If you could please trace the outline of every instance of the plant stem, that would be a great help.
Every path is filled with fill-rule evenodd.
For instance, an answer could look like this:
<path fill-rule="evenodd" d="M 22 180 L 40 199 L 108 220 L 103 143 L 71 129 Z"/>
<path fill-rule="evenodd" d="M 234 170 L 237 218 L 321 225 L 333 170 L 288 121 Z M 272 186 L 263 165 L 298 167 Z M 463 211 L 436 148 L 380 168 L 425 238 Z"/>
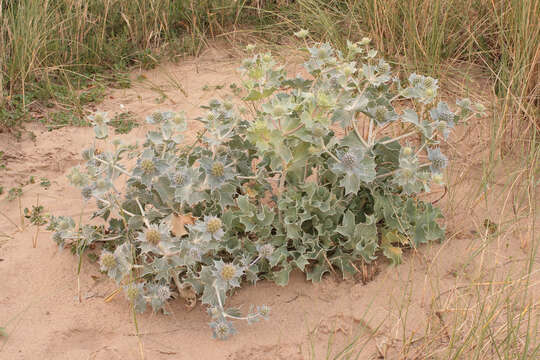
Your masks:
<path fill-rule="evenodd" d="M 145 212 L 138 198 L 135 198 L 136 202 L 141 212 L 141 214 L 143 217 L 143 221 L 144 221 L 146 226 L 149 228 L 150 226 L 148 219 L 147 220 Z"/>
<path fill-rule="evenodd" d="M 368 144 L 360 134 L 357 127 L 356 122 L 353 116 L 353 118 L 351 121 L 354 131 L 358 138 L 363 144 L 365 147 L 369 149 L 369 145 Z"/>
<path fill-rule="evenodd" d="M 374 120 L 372 119 L 370 119 L 369 128 L 368 139 L 368 143 L 370 147 L 374 144 L 373 129 L 374 124 Z"/>
<path fill-rule="evenodd" d="M 195 141 L 191 144 L 189 148 L 187 148 L 186 155 L 190 155 L 188 154 L 192 151 L 196 144 L 200 142 L 207 131 L 206 127 L 197 137 Z"/>
<path fill-rule="evenodd" d="M 86 244 L 85 240 L 83 238 L 83 246 L 81 250 L 79 252 L 79 242 L 81 239 L 80 237 L 78 241 L 77 239 L 78 260 L 77 279 L 77 291 L 79 303 L 83 302 L 82 301 L 80 283 L 80 275 L 82 267 L 82 254 L 85 250 Z M 79 234 L 80 232 L 85 203 L 83 201 L 83 205 L 81 208 L 78 225 L 77 233 Z"/>
<path fill-rule="evenodd" d="M 94 156 L 93 158 L 98 161 L 102 163 L 110 166 L 119 171 L 125 175 L 129 176 L 130 177 L 133 175 L 129 173 L 123 169 L 114 164 L 110 163 L 111 162 L 106 161 Z"/>
<path fill-rule="evenodd" d="M 40 228 L 39 221 L 36 226 L 36 230 L 35 235 L 33 239 L 33 248 L 36 248 L 37 246 L 37 240 L 39 232 L 39 226 Z M 36 209 L 38 208 L 39 204 L 39 192 L 37 195 L 36 205 Z"/>
<path fill-rule="evenodd" d="M 255 318 L 259 316 L 259 314 L 256 314 L 251 316 L 243 317 L 239 317 L 231 315 L 225 312 L 225 311 L 220 295 L 220 293 L 215 281 L 214 281 L 213 285 L 214 289 L 216 292 L 216 298 L 217 298 L 220 310 L 223 317 L 229 318 L 237 320 L 249 320 Z"/>
<path fill-rule="evenodd" d="M 295 128 L 282 134 L 284 136 L 288 136 L 294 133 L 304 127 L 305 125 L 306 124 L 302 123 Z"/>
<path fill-rule="evenodd" d="M 331 153 L 324 143 L 324 141 L 321 137 L 321 144 L 324 151 L 330 155 L 333 159 L 339 163 L 341 163 L 341 159 L 340 161 L 333 153 Z"/>
<path fill-rule="evenodd" d="M 401 135 L 395 138 L 390 139 L 385 141 L 379 142 L 382 144 L 386 144 L 391 143 L 398 140 L 414 135 L 418 133 L 417 131 L 411 131 L 411 132 Z"/>

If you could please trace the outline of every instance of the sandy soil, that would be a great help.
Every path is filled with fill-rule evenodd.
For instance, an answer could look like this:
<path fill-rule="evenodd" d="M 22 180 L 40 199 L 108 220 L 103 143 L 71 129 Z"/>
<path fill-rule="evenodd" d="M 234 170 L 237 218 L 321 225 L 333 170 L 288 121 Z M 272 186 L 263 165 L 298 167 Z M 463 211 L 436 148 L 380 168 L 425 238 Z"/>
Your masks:
<path fill-rule="evenodd" d="M 522 249 L 530 219 L 524 219 L 495 241 L 488 241 L 482 224 L 487 217 L 498 224 L 511 205 L 504 198 L 505 183 L 493 185 L 485 199 L 478 190 L 483 173 L 482 164 L 487 155 L 487 120 L 480 120 L 475 125 L 454 134 L 449 149 L 453 161 L 450 170 L 450 191 L 440 204 L 447 217 L 448 241 L 407 252 L 403 264 L 395 268 L 381 261 L 376 278 L 365 285 L 354 279 L 343 280 L 328 276 L 319 284 L 308 283 L 300 273 L 293 274 L 289 285 L 284 288 L 265 282 L 239 290 L 231 299 L 231 304 L 247 308 L 251 304 L 269 304 L 272 309 L 271 320 L 250 325 L 237 323 L 238 335 L 224 342 L 212 339 L 205 310 L 199 305 L 189 313 L 179 299 L 170 303 L 170 315 L 145 313 L 137 318 L 146 359 L 325 359 L 331 333 L 330 353 L 337 353 L 356 336 L 360 336 L 355 349 L 361 352 L 360 359 L 376 359 L 384 352 L 388 359 L 400 358 L 399 352 L 405 342 L 421 342 L 427 324 L 445 326 L 445 312 L 462 294 L 459 289 L 463 283 L 480 280 L 496 271 L 502 277 L 519 272 L 527 256 L 526 250 Z M 22 232 L 2 216 L 0 223 L 0 325 L 5 327 L 10 337 L 0 341 L 0 359 L 139 359 L 139 347 L 132 316 L 125 297 L 117 296 L 107 303 L 103 300 L 116 289 L 116 285 L 100 272 L 97 265 L 85 259 L 81 278 L 82 302 L 77 299 L 76 258 L 68 251 L 59 249 L 46 231 L 40 231 L 37 248 L 31 248 L 35 228 L 27 225 Z M 35 204 L 38 196 L 48 213 L 78 217 L 82 204 L 79 192 L 69 185 L 65 176 L 70 167 L 81 163 L 80 151 L 93 142 L 92 128 L 66 128 L 48 132 L 36 124 L 29 126 L 37 137 L 17 142 L 3 134 L 0 138 L 0 150 L 6 151 L 9 169 L 0 172 L 5 190 L 33 175 L 38 179 L 43 176 L 51 180 L 52 186 L 46 191 L 36 184 L 23 187 L 22 208 Z M 203 113 L 199 105 L 225 92 L 231 82 L 235 81 L 238 61 L 211 51 L 199 59 L 164 66 L 144 73 L 145 81 L 135 81 L 131 89 L 109 91 L 109 97 L 98 109 L 113 112 L 131 111 L 138 115 L 142 124 L 145 116 L 159 109 L 183 110 L 192 118 Z M 4 197 L 0 202 L 0 211 L 15 222 L 20 223 L 18 201 L 8 202 Z M 121 138 L 131 141 L 142 138 L 149 127 L 142 125 Z M 195 133 L 197 125 L 192 121 L 189 134 Z M 420 347 L 416 358 L 425 357 Z M 225 85 L 224 90 L 215 90 L 216 85 Z M 174 83 L 181 84 L 182 92 Z"/>

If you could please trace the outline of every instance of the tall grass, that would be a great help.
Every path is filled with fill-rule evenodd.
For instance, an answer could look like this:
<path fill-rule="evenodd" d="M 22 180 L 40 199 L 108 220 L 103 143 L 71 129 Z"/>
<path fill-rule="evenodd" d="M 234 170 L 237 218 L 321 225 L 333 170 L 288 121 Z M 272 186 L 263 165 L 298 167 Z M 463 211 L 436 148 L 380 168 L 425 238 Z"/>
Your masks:
<path fill-rule="evenodd" d="M 66 77 L 81 74 L 88 75 L 108 69 L 123 69 L 132 64 L 151 66 L 157 61 L 156 54 L 165 52 L 197 54 L 207 43 L 207 39 L 224 35 L 231 38 L 241 29 L 265 38 L 278 40 L 300 28 L 310 29 L 314 40 L 326 40 L 344 48 L 347 40 L 370 36 L 384 55 L 418 70 L 435 74 L 446 73 L 449 67 L 461 71 L 472 65 L 484 70 L 495 81 L 497 94 L 503 101 L 501 106 L 507 116 L 498 130 L 501 140 L 504 133 L 516 137 L 520 134 L 540 131 L 539 108 L 540 102 L 540 0 L 264 0 L 0 0 L 0 105 L 16 94 L 20 94 L 40 80 L 66 82 Z"/>
<path fill-rule="evenodd" d="M 36 88 L 48 90 L 51 83 L 65 84 L 76 80 L 74 87 L 94 78 L 94 74 L 108 70 L 123 70 L 132 65 L 153 66 L 157 61 L 156 57 L 162 52 L 195 54 L 201 49 L 206 38 L 213 36 L 215 32 L 222 32 L 231 24 L 243 20 L 242 1 L 226 0 L 25 0 L 0 0 L 0 105 L 7 106 L 17 97 L 22 95 L 23 107 L 26 97 L 24 93 Z"/>
<path fill-rule="evenodd" d="M 449 68 L 455 72 L 463 72 L 472 67 L 479 69 L 494 81 L 496 95 L 502 99 L 501 109 L 507 115 L 498 132 L 501 141 L 508 134 L 512 140 L 540 131 L 539 109 L 540 101 L 540 0 L 388 0 L 384 1 L 368 0 L 297 0 L 278 10 L 269 11 L 265 14 L 273 20 L 266 29 L 301 28 L 309 29 L 316 40 L 327 40 L 344 48 L 347 39 L 359 39 L 364 36 L 370 36 L 384 55 L 413 69 L 440 76 L 448 73 Z"/>

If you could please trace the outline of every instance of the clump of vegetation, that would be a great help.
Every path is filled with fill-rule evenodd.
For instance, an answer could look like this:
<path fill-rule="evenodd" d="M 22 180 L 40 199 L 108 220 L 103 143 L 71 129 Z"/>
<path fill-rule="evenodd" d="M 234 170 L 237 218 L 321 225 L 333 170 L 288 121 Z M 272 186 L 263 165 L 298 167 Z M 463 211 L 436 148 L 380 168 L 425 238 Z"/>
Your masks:
<path fill-rule="evenodd" d="M 134 128 L 139 126 L 135 118 L 135 114 L 129 111 L 127 112 L 123 112 L 116 115 L 112 118 L 109 124 L 111 126 L 115 129 L 115 134 L 126 134 L 130 132 Z"/>
<path fill-rule="evenodd" d="M 438 80 L 412 73 L 405 84 L 392 74 L 389 64 L 379 58 L 367 38 L 358 43 L 348 43 L 346 52 L 337 51 L 328 44 L 307 48 L 310 57 L 304 66 L 311 76 L 290 78 L 270 54 L 256 54 L 242 62 L 243 81 L 240 92 L 249 108 L 239 108 L 230 100 L 213 100 L 206 108 L 206 115 L 198 119 L 205 127 L 193 144 L 183 145 L 186 119 L 183 113 L 157 112 L 146 119 L 157 128 L 148 132 L 143 146 L 127 145 L 118 140 L 109 141 L 112 151 L 102 152 L 93 147 L 84 151 L 85 166 L 73 168 L 68 177 L 72 184 L 80 188 L 85 201 L 96 201 L 99 209 L 92 217 L 105 220 L 101 225 L 83 225 L 68 217 L 52 217 L 49 228 L 56 230 L 53 238 L 61 246 L 70 245 L 80 253 L 92 243 L 103 243 L 99 267 L 120 285 L 136 311 L 142 312 L 150 305 L 155 312 L 161 310 L 175 292 L 193 304 L 197 298 L 207 307 L 212 320 L 210 325 L 216 338 L 225 339 L 234 333 L 233 320 L 257 321 L 268 316 L 270 309 L 266 305 L 254 306 L 245 314 L 226 305 L 227 298 L 235 288 L 264 279 L 285 287 L 294 268 L 304 272 L 308 280 L 320 281 L 325 273 L 356 274 L 360 266 L 382 255 L 395 264 L 401 263 L 402 248 L 444 239 L 440 210 L 416 196 L 444 183 L 443 171 L 449 162 L 439 146 L 456 126 L 483 109 L 466 99 L 458 101 L 454 110 L 445 102 L 437 101 Z M 105 112 L 90 116 L 97 140 L 108 141 L 110 120 Z M 397 100 L 406 104 L 402 110 L 394 107 Z M 125 188 L 118 188 L 118 178 L 124 178 Z M 126 166 L 130 159 L 137 159 L 133 166 Z"/>

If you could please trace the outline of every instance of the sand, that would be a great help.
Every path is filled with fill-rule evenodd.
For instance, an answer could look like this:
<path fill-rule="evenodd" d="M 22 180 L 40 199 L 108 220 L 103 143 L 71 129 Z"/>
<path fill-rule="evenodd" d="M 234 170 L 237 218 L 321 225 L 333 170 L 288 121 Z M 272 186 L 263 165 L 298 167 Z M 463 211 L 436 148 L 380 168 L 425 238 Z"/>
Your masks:
<path fill-rule="evenodd" d="M 446 216 L 448 240 L 441 244 L 431 244 L 405 253 L 403 265 L 393 267 L 383 260 L 378 263 L 376 277 L 365 285 L 358 279 L 341 279 L 329 274 L 318 284 L 307 282 L 301 273 L 293 273 L 288 287 L 280 287 L 265 281 L 240 289 L 230 299 L 230 304 L 247 309 L 252 304 L 268 304 L 272 307 L 271 319 L 251 325 L 236 323 L 238 333 L 226 342 L 212 339 L 205 309 L 200 304 L 188 312 L 181 300 L 172 300 L 168 307 L 169 315 L 146 313 L 137 317 L 143 353 L 146 359 L 325 359 L 328 351 L 335 355 L 357 336 L 356 352 L 360 352 L 359 359 L 425 358 L 430 350 L 446 347 L 451 329 L 451 309 L 468 294 L 464 288 L 487 277 L 518 276 L 526 261 L 532 222 L 527 218 L 520 220 L 506 235 L 491 239 L 482 224 L 488 218 L 498 224 L 512 209 L 504 194 L 507 187 L 503 180 L 491 186 L 485 198 L 478 190 L 482 180 L 482 165 L 488 154 L 488 119 L 474 120 L 474 126 L 458 130 L 451 138 L 448 148 L 453 162 L 449 170 L 449 192 L 439 204 Z M 85 256 L 80 282 L 82 301 L 77 298 L 77 259 L 67 250 L 60 250 L 45 230 L 40 231 L 36 248 L 31 247 L 35 228 L 27 223 L 22 232 L 2 216 L 0 223 L 0 326 L 5 328 L 9 337 L 0 340 L 0 359 L 140 359 L 140 348 L 128 302 L 121 294 L 108 302 L 103 300 L 117 289 L 115 283 L 99 272 L 98 265 Z M 153 70 L 132 73 L 133 85 L 130 89 L 108 89 L 106 100 L 95 108 L 112 114 L 127 111 L 135 113 L 142 125 L 126 135 L 117 136 L 130 142 L 142 139 L 149 126 L 144 124 L 144 117 L 157 110 L 184 110 L 191 119 L 203 113 L 199 106 L 226 93 L 229 84 L 237 80 L 236 70 L 240 60 L 210 50 L 198 59 L 189 59 L 176 64 L 165 64 Z M 0 134 L 0 149 L 6 153 L 8 167 L 0 172 L 1 182 L 6 190 L 33 175 L 36 179 L 47 177 L 52 183 L 47 191 L 35 183 L 23 187 L 22 208 L 36 204 L 37 197 L 48 213 L 78 217 L 82 208 L 81 194 L 67 183 L 66 174 L 71 167 L 82 163 L 81 151 L 93 142 L 92 128 L 67 127 L 51 131 L 36 123 L 27 125 L 36 137 L 24 136 L 20 142 L 5 134 Z M 0 211 L 16 223 L 20 224 L 18 201 L 8 202 L 4 195 L 0 200 Z M 188 139 L 199 129 L 197 122 L 190 121 Z M 532 299 L 538 302 L 538 287 L 533 287 Z M 433 340 L 426 341 L 427 323 Z M 87 206 L 83 211 L 87 217 L 93 207 Z M 405 355 L 403 348 L 406 343 L 411 344 Z M 440 188 L 433 197 L 441 195 Z"/>

